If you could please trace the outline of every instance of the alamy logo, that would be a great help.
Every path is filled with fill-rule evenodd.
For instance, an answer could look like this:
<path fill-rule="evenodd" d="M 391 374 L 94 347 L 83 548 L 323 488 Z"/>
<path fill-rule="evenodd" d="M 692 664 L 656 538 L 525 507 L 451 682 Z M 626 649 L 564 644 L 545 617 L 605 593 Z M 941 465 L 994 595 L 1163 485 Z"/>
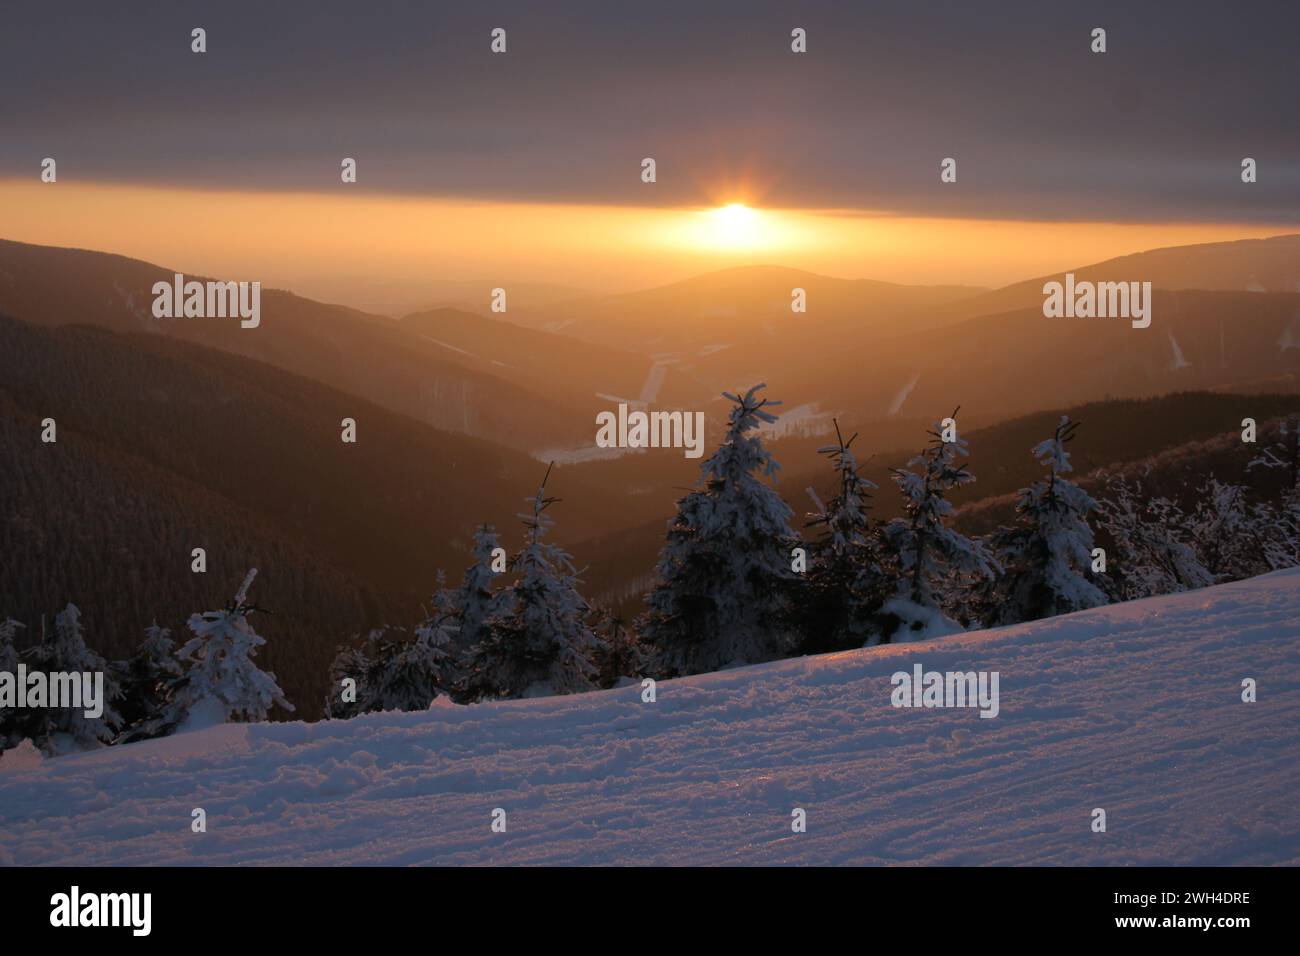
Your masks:
<path fill-rule="evenodd" d="M 1147 328 L 1151 323 L 1151 282 L 1107 282 L 1075 281 L 1074 273 L 1066 273 L 1064 284 L 1056 281 L 1046 282 L 1043 287 L 1044 300 L 1043 315 L 1050 318 L 1069 317 L 1119 317 L 1132 319 L 1131 325 L 1135 328 Z"/>
<path fill-rule="evenodd" d="M 636 410 L 629 412 L 627 403 L 620 403 L 618 412 L 604 411 L 597 413 L 596 423 L 599 427 L 595 441 L 599 448 L 657 448 L 664 447 L 685 448 L 685 458 L 696 459 L 702 457 L 704 444 L 704 412 L 672 412 Z"/>
<path fill-rule="evenodd" d="M 104 693 L 104 672 L 56 672 L 48 674 L 38 671 L 28 671 L 25 664 L 19 663 L 16 672 L 0 671 L 0 708 L 55 708 L 82 709 L 86 719 L 97 719 L 103 715 Z"/>
<path fill-rule="evenodd" d="M 894 688 L 890 701 L 895 708 L 979 707 L 981 718 L 995 718 L 999 711 L 999 671 L 943 672 L 925 671 L 918 662 L 911 673 L 903 671 L 896 672 L 890 677 Z"/>
<path fill-rule="evenodd" d="M 175 274 L 173 283 L 158 281 L 152 287 L 154 298 L 152 313 L 155 318 L 206 317 L 240 317 L 242 328 L 256 328 L 260 323 L 260 282 L 207 281 L 185 280 L 184 274 Z"/>
<path fill-rule="evenodd" d="M 151 893 L 81 893 L 78 886 L 73 885 L 69 893 L 56 893 L 51 898 L 50 924 L 55 927 L 130 927 L 136 937 L 148 936 L 151 931 Z"/>

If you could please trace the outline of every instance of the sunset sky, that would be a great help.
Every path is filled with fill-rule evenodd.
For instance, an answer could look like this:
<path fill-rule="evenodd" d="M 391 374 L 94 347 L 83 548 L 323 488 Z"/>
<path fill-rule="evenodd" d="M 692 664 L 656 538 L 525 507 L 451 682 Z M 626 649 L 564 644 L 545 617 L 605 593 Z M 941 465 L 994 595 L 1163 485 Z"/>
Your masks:
<path fill-rule="evenodd" d="M 106 4 L 29 5 L 8 12 L 0 46 L 0 237 L 120 252 L 188 271 L 262 280 L 320 297 L 367 303 L 388 290 L 404 300 L 436 280 L 533 281 L 604 291 L 656 284 L 739 262 L 771 262 L 847 277 L 994 285 L 1155 246 L 1280 234 L 1300 229 L 1300 124 L 1296 124 L 1294 38 L 1300 19 L 1295 3 L 1183 3 L 1172 13 L 1123 3 L 1000 3 L 996 14 L 969 2 L 655 4 L 652 18 L 630 3 L 475 4 L 444 11 L 429 3 L 387 3 L 387 16 L 357 17 L 354 4 L 330 0 L 306 17 L 262 3 L 157 3 L 152 17 L 117 18 Z M 1259 183 L 1240 183 L 1241 157 L 1258 159 Z M 508 54 L 489 53 L 489 31 L 507 28 Z M 659 163 L 655 185 L 640 182 L 640 160 L 650 155 Z M 339 183 L 339 162 L 357 158 L 359 183 Z M 1093 26 L 1108 29 L 1108 53 L 1089 53 Z M 57 158 L 59 182 L 39 183 L 40 160 Z M 958 183 L 939 183 L 939 161 L 957 158 Z M 207 28 L 208 53 L 190 53 L 189 30 Z M 788 50 L 793 26 L 808 30 L 808 54 Z M 737 202 L 752 212 L 710 213 Z"/>

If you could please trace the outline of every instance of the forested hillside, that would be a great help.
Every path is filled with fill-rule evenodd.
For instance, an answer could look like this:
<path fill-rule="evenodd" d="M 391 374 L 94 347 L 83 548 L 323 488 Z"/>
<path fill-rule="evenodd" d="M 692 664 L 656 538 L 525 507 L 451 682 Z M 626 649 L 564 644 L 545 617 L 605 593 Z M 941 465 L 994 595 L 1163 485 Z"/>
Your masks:
<path fill-rule="evenodd" d="M 125 335 L 84 327 L 42 329 L 0 317 L 0 537 L 1 611 L 39 633 L 40 621 L 74 600 L 82 609 L 92 646 L 110 657 L 135 647 L 151 620 L 178 629 L 189 613 L 226 604 L 248 567 L 259 566 L 258 603 L 276 613 L 261 624 L 269 640 L 264 658 L 308 716 L 318 707 L 333 646 L 358 630 L 384 622 L 409 623 L 427 599 L 439 566 L 456 575 L 468 560 L 469 535 L 479 522 L 494 522 L 512 542 L 518 509 L 540 480 L 544 467 L 529 457 L 464 436 L 442 433 L 351 396 L 260 363 L 156 336 Z M 620 509 L 615 496 L 572 482 L 562 486 L 583 504 L 563 515 L 572 536 L 591 534 Z M 357 444 L 341 442 L 342 418 L 357 420 Z M 208 572 L 191 572 L 191 551 L 206 549 Z M 42 420 L 54 419 L 58 441 L 42 443 Z"/>

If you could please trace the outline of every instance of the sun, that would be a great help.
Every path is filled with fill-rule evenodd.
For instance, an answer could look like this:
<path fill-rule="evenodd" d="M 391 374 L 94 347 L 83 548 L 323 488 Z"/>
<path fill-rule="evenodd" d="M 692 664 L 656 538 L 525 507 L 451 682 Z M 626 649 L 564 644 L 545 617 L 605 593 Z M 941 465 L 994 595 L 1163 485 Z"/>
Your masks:
<path fill-rule="evenodd" d="M 739 252 L 753 250 L 766 246 L 770 236 L 762 213 L 741 203 L 729 203 L 714 209 L 708 209 L 698 214 L 697 227 L 694 231 L 695 245 L 717 252 Z"/>
<path fill-rule="evenodd" d="M 686 252 L 735 261 L 786 251 L 806 243 L 805 229 L 792 222 L 788 211 L 771 209 L 761 210 L 738 200 L 718 206 L 668 211 L 661 216 L 655 242 Z"/>
<path fill-rule="evenodd" d="M 711 244 L 719 248 L 731 250 L 749 248 L 762 243 L 762 217 L 760 213 L 742 203 L 737 202 L 726 205 L 708 212 L 706 233 Z"/>

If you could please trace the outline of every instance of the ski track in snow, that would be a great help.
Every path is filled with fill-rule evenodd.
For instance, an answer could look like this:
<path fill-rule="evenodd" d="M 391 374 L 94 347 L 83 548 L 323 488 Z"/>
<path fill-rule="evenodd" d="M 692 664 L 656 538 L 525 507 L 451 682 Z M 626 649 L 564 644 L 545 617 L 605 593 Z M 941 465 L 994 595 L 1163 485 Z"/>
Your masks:
<path fill-rule="evenodd" d="M 664 382 L 668 371 L 667 363 L 655 359 L 647 372 L 647 376 L 642 385 L 638 401 L 645 406 L 655 401 Z"/>
<path fill-rule="evenodd" d="M 641 703 L 639 685 L 586 695 L 366 716 L 349 721 L 222 726 L 159 740 L 44 761 L 36 768 L 0 770 L 0 862 L 12 864 L 886 864 L 1253 864 L 1300 861 L 1300 568 L 1200 591 L 1114 606 L 1040 622 L 916 643 L 784 661 L 658 684 L 658 702 Z M 999 670 L 1001 713 L 983 720 L 976 710 L 892 708 L 890 674 L 919 662 L 928 670 Z M 1258 703 L 1240 702 L 1242 677 L 1258 681 Z M 507 809 L 508 833 L 489 832 L 494 807 Z M 1093 807 L 1106 808 L 1108 833 L 1090 832 Z M 206 809 L 208 833 L 191 833 L 191 809 Z M 807 809 L 807 833 L 790 832 L 793 807 Z"/>
<path fill-rule="evenodd" d="M 921 374 L 917 371 L 895 396 L 890 405 L 888 412 L 890 417 L 896 416 L 918 382 Z"/>
<path fill-rule="evenodd" d="M 428 335 L 422 334 L 419 337 L 447 349 L 468 356 L 478 358 L 474 353 L 450 344 Z"/>
<path fill-rule="evenodd" d="M 1167 329 L 1167 332 L 1172 350 L 1172 358 L 1170 368 L 1171 371 L 1176 371 L 1181 369 L 1190 367 L 1190 363 L 1186 361 L 1184 354 L 1173 335 L 1172 331 Z"/>
<path fill-rule="evenodd" d="M 1284 330 L 1277 343 L 1279 349 L 1283 351 L 1294 348 L 1300 348 L 1300 314 L 1296 314 Z M 1300 291 L 1300 283 L 1298 283 L 1297 291 Z"/>

